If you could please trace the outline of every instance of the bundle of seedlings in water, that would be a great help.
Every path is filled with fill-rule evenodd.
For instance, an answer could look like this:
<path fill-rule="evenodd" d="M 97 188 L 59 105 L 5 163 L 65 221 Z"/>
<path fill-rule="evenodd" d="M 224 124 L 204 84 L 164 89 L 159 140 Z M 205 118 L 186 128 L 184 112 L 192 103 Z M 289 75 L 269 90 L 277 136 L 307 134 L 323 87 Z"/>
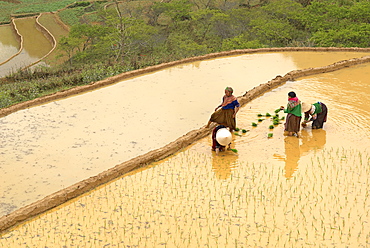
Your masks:
<path fill-rule="evenodd" d="M 280 124 L 279 119 L 279 117 L 278 116 L 274 116 L 273 119 L 273 125 L 277 125 Z"/>
<path fill-rule="evenodd" d="M 276 109 L 275 112 L 276 114 L 281 111 L 280 107 L 279 109 Z"/>
<path fill-rule="evenodd" d="M 270 129 L 274 129 L 274 125 L 270 125 L 269 128 Z"/>
<path fill-rule="evenodd" d="M 269 138 L 273 137 L 273 133 L 268 133 L 268 138 Z"/>
<path fill-rule="evenodd" d="M 238 132 L 234 132 L 234 135 L 241 136 Z"/>
<path fill-rule="evenodd" d="M 236 149 L 229 149 L 235 153 L 237 153 L 239 151 Z"/>
<path fill-rule="evenodd" d="M 260 114 L 257 114 L 258 117 L 262 117 L 264 115 Z"/>
<path fill-rule="evenodd" d="M 235 130 L 236 132 L 240 131 L 240 128 L 236 127 Z"/>
<path fill-rule="evenodd" d="M 257 126 L 257 123 L 253 122 L 252 121 L 252 126 L 255 127 Z"/>
<path fill-rule="evenodd" d="M 279 120 L 284 120 L 285 118 L 285 116 L 284 116 Z"/>
<path fill-rule="evenodd" d="M 262 119 L 258 119 L 258 122 L 262 122 L 264 120 Z"/>
<path fill-rule="evenodd" d="M 270 113 L 266 113 L 265 117 L 266 116 L 267 117 L 271 117 L 271 114 Z"/>
<path fill-rule="evenodd" d="M 249 131 L 250 130 L 242 129 L 242 133 L 245 133 Z"/>

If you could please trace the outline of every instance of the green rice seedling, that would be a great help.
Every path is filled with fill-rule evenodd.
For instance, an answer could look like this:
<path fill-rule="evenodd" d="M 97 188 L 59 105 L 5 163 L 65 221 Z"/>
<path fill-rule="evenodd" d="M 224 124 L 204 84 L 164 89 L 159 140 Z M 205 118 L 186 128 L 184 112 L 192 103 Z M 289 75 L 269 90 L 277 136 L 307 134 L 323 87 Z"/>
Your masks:
<path fill-rule="evenodd" d="M 252 121 L 252 126 L 256 127 L 257 125 L 257 123 L 253 122 Z"/>
<path fill-rule="evenodd" d="M 239 151 L 236 149 L 229 149 L 235 153 L 237 153 Z"/>
<path fill-rule="evenodd" d="M 275 126 L 271 125 L 270 124 L 269 129 L 274 129 L 274 127 Z"/>
<path fill-rule="evenodd" d="M 273 137 L 273 133 L 268 133 L 268 138 L 269 138 Z"/>
<path fill-rule="evenodd" d="M 271 114 L 270 113 L 266 113 L 266 117 L 271 117 Z"/>

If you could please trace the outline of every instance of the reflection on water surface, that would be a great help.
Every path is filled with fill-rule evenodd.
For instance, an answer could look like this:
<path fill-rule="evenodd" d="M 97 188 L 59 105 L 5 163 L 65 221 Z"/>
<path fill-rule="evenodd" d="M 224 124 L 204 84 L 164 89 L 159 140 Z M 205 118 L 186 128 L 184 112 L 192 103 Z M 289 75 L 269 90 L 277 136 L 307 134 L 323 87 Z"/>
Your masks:
<path fill-rule="evenodd" d="M 0 25 L 0 63 L 4 62 L 9 58 L 17 53 L 20 45 L 16 38 L 10 25 Z"/>

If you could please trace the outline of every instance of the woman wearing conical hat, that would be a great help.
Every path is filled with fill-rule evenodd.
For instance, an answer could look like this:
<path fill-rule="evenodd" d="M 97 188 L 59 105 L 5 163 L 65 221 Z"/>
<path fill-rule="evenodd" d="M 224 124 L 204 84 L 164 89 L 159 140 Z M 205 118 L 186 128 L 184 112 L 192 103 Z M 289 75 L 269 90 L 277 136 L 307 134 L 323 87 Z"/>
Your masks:
<path fill-rule="evenodd" d="M 285 125 L 285 131 L 287 131 L 289 136 L 293 136 L 295 133 L 298 138 L 298 133 L 300 130 L 300 124 L 302 116 L 301 109 L 301 101 L 297 98 L 296 93 L 292 91 L 288 93 L 288 100 L 287 109 L 282 106 L 281 106 L 280 110 L 284 110 L 284 113 L 288 113 L 287 114 Z"/>
<path fill-rule="evenodd" d="M 212 151 L 216 151 L 216 153 L 217 155 L 219 151 L 224 151 L 227 149 L 227 145 L 229 149 L 230 148 L 231 140 L 232 140 L 232 136 L 228 129 L 223 125 L 219 125 L 215 127 L 212 132 Z"/>
<path fill-rule="evenodd" d="M 304 120 L 302 124 L 303 127 L 306 127 L 308 122 L 312 121 L 312 129 L 319 129 L 323 128 L 323 126 L 327 119 L 327 115 L 328 111 L 327 107 L 324 103 L 320 102 L 316 102 L 318 103 L 310 104 L 306 103 L 302 103 L 302 111 L 305 115 Z"/>

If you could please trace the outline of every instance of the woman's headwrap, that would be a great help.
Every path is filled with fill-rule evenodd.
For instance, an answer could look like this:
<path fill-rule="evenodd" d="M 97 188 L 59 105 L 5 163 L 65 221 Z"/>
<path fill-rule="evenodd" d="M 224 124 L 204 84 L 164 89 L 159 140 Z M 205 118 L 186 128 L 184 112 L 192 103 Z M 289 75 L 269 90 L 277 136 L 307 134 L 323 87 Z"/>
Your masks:
<path fill-rule="evenodd" d="M 230 87 L 226 87 L 225 91 L 226 90 L 230 92 L 233 93 L 233 89 Z"/>

